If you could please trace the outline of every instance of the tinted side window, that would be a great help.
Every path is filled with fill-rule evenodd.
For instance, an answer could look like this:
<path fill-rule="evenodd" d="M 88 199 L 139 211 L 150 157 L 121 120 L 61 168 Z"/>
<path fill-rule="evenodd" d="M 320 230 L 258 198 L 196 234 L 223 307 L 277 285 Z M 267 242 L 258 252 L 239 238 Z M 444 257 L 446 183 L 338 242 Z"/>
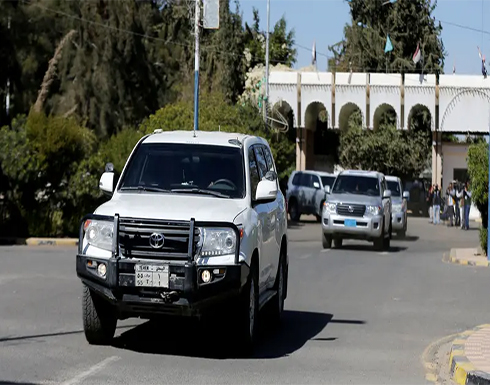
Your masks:
<path fill-rule="evenodd" d="M 266 174 L 268 170 L 267 165 L 267 163 L 264 155 L 261 146 L 254 146 L 256 157 L 257 162 L 259 170 L 260 179 L 262 179 Z"/>
<path fill-rule="evenodd" d="M 300 185 L 303 187 L 310 187 L 311 177 L 311 175 L 306 173 L 305 173 L 301 175 Z"/>
<path fill-rule="evenodd" d="M 302 173 L 299 172 L 295 174 L 293 178 L 292 183 L 295 187 L 296 186 L 300 185 L 300 181 Z"/>
<path fill-rule="evenodd" d="M 257 164 L 253 148 L 249 148 L 249 159 L 250 179 L 251 189 L 252 199 L 255 199 L 255 197 L 257 186 L 260 180 Z"/>
<path fill-rule="evenodd" d="M 275 170 L 274 164 L 273 160 L 272 155 L 269 149 L 265 146 L 262 147 L 265 155 L 268 170 L 276 171 Z"/>

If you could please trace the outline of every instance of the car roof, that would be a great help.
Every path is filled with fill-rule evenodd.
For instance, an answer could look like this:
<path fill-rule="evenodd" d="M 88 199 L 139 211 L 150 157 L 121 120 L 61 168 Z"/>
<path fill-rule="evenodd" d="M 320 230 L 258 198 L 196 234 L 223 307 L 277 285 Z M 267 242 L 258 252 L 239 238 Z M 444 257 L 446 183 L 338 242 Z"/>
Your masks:
<path fill-rule="evenodd" d="M 385 178 L 388 182 L 388 180 L 391 181 L 401 181 L 401 179 L 399 177 L 390 175 L 386 175 L 388 176 L 385 176 Z"/>
<path fill-rule="evenodd" d="M 339 175 L 348 175 L 366 177 L 374 177 L 378 178 L 383 176 L 383 174 L 379 172 L 375 171 L 359 170 L 344 170 L 339 173 Z"/>
<path fill-rule="evenodd" d="M 267 141 L 261 137 L 238 133 L 233 133 L 221 131 L 196 131 L 190 130 L 168 131 L 159 131 L 157 130 L 145 138 L 142 143 L 179 143 L 212 145 L 216 145 L 232 147 L 236 147 L 237 144 L 246 145 L 258 143 L 268 145 Z"/>

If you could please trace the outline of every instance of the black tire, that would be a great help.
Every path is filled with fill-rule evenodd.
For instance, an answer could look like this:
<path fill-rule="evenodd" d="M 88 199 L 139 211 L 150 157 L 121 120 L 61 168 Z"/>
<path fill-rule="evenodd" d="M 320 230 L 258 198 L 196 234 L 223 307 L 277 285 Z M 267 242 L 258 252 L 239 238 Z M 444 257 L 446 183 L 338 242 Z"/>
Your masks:
<path fill-rule="evenodd" d="M 324 202 L 323 200 L 320 205 L 319 211 L 319 215 L 316 215 L 317 222 L 321 223 L 322 219 L 322 214 Z"/>
<path fill-rule="evenodd" d="M 294 199 L 290 201 L 289 209 L 289 213 L 292 221 L 298 222 L 300 219 L 301 215 L 299 212 L 298 204 L 297 203 L 295 199 Z"/>
<path fill-rule="evenodd" d="M 88 343 L 92 345 L 105 345 L 110 344 L 114 336 L 117 323 L 117 317 L 112 307 L 109 303 L 104 303 L 104 300 L 96 294 L 85 285 L 83 285 L 82 302 L 83 324 L 85 336 Z"/>
<path fill-rule="evenodd" d="M 288 278 L 287 273 L 287 269 L 285 261 L 286 257 L 284 255 L 282 251 L 281 253 L 276 280 L 274 287 L 277 293 L 269 305 L 271 310 L 271 319 L 276 326 L 281 321 L 284 308 L 285 297 L 287 281 Z"/>
<path fill-rule="evenodd" d="M 385 225 L 384 220 L 383 218 L 382 226 L 382 228 L 381 226 L 382 231 L 379 237 L 375 239 L 374 240 L 374 248 L 379 251 L 382 251 L 384 247 L 385 239 L 385 234 L 384 227 Z"/>
<path fill-rule="evenodd" d="M 322 245 L 324 249 L 330 249 L 332 245 L 332 237 L 323 233 L 322 234 Z"/>
<path fill-rule="evenodd" d="M 342 238 L 334 238 L 334 247 L 337 248 L 341 248 L 342 246 L 343 241 Z"/>
<path fill-rule="evenodd" d="M 238 318 L 236 323 L 235 338 L 236 342 L 235 347 L 240 350 L 236 352 L 239 355 L 250 355 L 253 351 L 256 342 L 258 331 L 259 301 L 258 270 L 255 262 L 253 262 L 248 279 L 243 291 L 238 299 L 237 308 L 235 315 Z"/>
<path fill-rule="evenodd" d="M 383 250 L 389 250 L 390 248 L 391 238 L 391 234 L 390 232 L 390 236 L 384 238 L 383 241 Z"/>

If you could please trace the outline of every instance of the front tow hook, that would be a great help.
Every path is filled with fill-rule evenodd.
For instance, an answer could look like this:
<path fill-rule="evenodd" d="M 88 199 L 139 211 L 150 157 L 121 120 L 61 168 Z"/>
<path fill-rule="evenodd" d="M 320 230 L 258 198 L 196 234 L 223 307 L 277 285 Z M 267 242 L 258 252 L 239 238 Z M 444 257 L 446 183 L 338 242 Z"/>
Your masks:
<path fill-rule="evenodd" d="M 170 291 L 172 292 L 161 292 L 159 293 L 161 297 L 164 301 L 166 303 L 171 303 L 176 301 L 179 299 L 179 295 L 178 292 L 174 291 Z"/>

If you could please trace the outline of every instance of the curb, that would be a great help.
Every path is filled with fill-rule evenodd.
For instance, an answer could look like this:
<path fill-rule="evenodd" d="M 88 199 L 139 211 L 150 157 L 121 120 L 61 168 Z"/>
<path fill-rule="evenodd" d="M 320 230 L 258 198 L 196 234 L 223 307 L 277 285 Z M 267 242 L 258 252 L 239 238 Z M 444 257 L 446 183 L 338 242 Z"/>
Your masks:
<path fill-rule="evenodd" d="M 489 261 L 488 260 L 484 258 L 480 261 L 469 260 L 462 258 L 457 258 L 456 255 L 456 249 L 451 249 L 449 254 L 445 253 L 443 259 L 444 261 L 456 264 L 470 266 L 485 267 L 489 267 L 490 265 Z"/>
<path fill-rule="evenodd" d="M 490 324 L 484 324 L 464 332 L 457 337 L 453 342 L 449 359 L 450 371 L 450 376 L 457 384 L 464 385 L 490 385 L 490 374 L 478 370 L 465 355 L 465 343 L 470 336 L 476 332 L 484 328 L 490 327 Z"/>
<path fill-rule="evenodd" d="M 5 238 L 0 240 L 0 244 L 9 245 L 16 245 L 39 246 L 78 246 L 78 239 L 74 238 L 26 238 L 28 239 L 22 238 L 11 238 L 9 239 Z"/>

